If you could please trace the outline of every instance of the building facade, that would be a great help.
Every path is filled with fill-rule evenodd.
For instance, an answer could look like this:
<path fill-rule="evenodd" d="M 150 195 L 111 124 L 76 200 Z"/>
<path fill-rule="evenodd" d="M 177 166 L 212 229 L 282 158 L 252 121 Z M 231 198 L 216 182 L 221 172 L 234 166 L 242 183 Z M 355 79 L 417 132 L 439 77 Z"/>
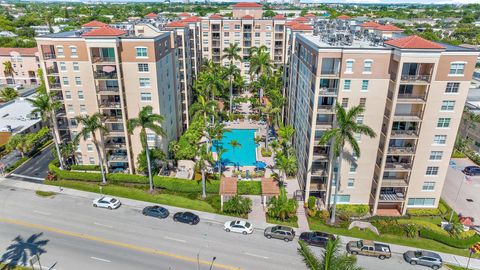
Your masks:
<path fill-rule="evenodd" d="M 20 85 L 36 85 L 39 83 L 38 76 L 38 70 L 40 67 L 40 62 L 38 50 L 37 48 L 0 48 L 0 63 L 2 63 L 0 66 L 0 84 L 13 86 Z M 6 62 L 11 62 L 13 70 L 13 74 L 5 72 L 5 68 L 3 64 Z"/>

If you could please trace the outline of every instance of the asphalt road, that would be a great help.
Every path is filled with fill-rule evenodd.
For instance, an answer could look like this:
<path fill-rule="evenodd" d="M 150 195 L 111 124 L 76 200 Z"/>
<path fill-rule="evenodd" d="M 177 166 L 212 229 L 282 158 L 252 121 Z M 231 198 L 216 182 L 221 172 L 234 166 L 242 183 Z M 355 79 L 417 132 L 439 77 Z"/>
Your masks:
<path fill-rule="evenodd" d="M 221 224 L 202 221 L 195 226 L 176 223 L 170 218 L 162 220 L 141 216 L 141 209 L 123 206 L 116 210 L 109 210 L 93 208 L 89 200 L 65 195 L 57 195 L 52 198 L 37 197 L 32 191 L 22 190 L 12 190 L 4 186 L 0 186 L 0 255 L 4 253 L 9 245 L 17 243 L 14 240 L 18 235 L 25 239 L 42 232 L 36 241 L 49 240 L 41 247 L 47 252 L 41 255 L 42 266 L 59 270 L 96 269 L 108 270 L 112 269 L 209 269 L 212 258 L 217 257 L 212 269 L 306 269 L 298 254 L 296 241 L 287 243 L 277 240 L 264 238 L 263 232 L 257 231 L 248 236 L 223 232 Z M 395 254 L 393 258 L 383 261 L 373 258 L 358 256 L 359 265 L 368 270 L 387 269 L 392 270 L 426 269 L 419 266 L 412 266 L 404 262 L 399 254 Z M 39 246 L 34 243 L 26 243 L 25 247 Z M 319 248 L 313 248 L 316 253 L 322 252 Z"/>
<path fill-rule="evenodd" d="M 48 172 L 48 164 L 54 159 L 51 153 L 51 149 L 55 146 L 52 144 L 46 148 L 28 161 L 26 163 L 19 167 L 13 172 L 11 177 L 19 178 L 25 180 L 43 181 L 43 179 L 47 176 Z"/>

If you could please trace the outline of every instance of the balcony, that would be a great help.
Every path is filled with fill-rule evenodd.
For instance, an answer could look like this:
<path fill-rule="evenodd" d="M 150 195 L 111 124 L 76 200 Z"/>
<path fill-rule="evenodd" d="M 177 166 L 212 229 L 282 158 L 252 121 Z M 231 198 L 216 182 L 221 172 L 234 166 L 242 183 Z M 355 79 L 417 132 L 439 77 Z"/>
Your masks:
<path fill-rule="evenodd" d="M 99 86 L 101 85 L 97 86 L 97 93 L 107 95 L 114 95 L 118 94 L 119 90 L 119 87 L 117 86 Z"/>
<path fill-rule="evenodd" d="M 95 63 L 115 63 L 115 57 L 98 56 L 92 56 L 92 62 Z"/>
<path fill-rule="evenodd" d="M 57 82 L 55 83 L 50 83 L 49 86 L 50 90 L 61 90 L 61 83 Z"/>
<path fill-rule="evenodd" d="M 114 115 L 108 115 L 104 114 L 104 121 L 110 123 L 118 123 L 123 121 L 123 119 L 121 115 L 116 116 Z"/>
<path fill-rule="evenodd" d="M 117 109 L 121 108 L 121 105 L 120 101 L 108 100 L 101 100 L 100 103 L 100 108 L 112 108 Z"/>
<path fill-rule="evenodd" d="M 326 191 L 327 189 L 327 185 L 322 183 L 310 183 L 310 191 Z"/>
<path fill-rule="evenodd" d="M 118 76 L 116 72 L 108 72 L 98 71 L 94 71 L 94 78 L 97 79 L 118 79 Z"/>
<path fill-rule="evenodd" d="M 44 60 L 49 60 L 56 59 L 56 54 L 54 53 L 43 53 L 43 56 Z"/>
<path fill-rule="evenodd" d="M 422 113 L 419 111 L 415 111 L 411 112 L 396 112 L 394 115 L 394 120 L 397 121 L 422 121 Z"/>
<path fill-rule="evenodd" d="M 392 189 L 394 190 L 382 191 L 380 192 L 379 201 L 386 202 L 400 202 L 405 200 L 405 196 L 404 192 L 400 189 Z"/>
<path fill-rule="evenodd" d="M 313 158 L 316 159 L 324 160 L 329 158 L 329 153 L 328 149 L 323 148 L 319 147 L 314 147 L 313 154 Z"/>
<path fill-rule="evenodd" d="M 396 138 L 400 139 L 403 138 L 407 139 L 418 138 L 419 135 L 417 130 L 392 130 L 391 133 L 390 137 L 392 138 Z"/>
<path fill-rule="evenodd" d="M 431 78 L 431 75 L 401 75 L 401 77 L 400 79 L 402 83 L 429 83 Z"/>
<path fill-rule="evenodd" d="M 411 155 L 415 154 L 415 147 L 400 147 L 390 146 L 388 149 L 388 154 L 403 155 Z"/>
<path fill-rule="evenodd" d="M 56 115 L 57 117 L 61 117 L 66 115 L 66 111 L 63 107 L 62 109 L 56 110 Z"/>
<path fill-rule="evenodd" d="M 319 95 L 324 96 L 336 96 L 338 91 L 338 88 L 334 87 L 335 88 L 327 87 L 321 87 L 319 91 Z"/>
<path fill-rule="evenodd" d="M 319 129 L 328 129 L 332 128 L 333 124 L 333 122 L 331 121 L 316 121 L 316 127 L 317 131 Z"/>
<path fill-rule="evenodd" d="M 126 148 L 126 142 L 122 141 L 115 142 L 115 141 L 110 140 L 105 142 L 105 148 L 108 149 L 114 150 L 115 149 L 122 149 Z"/>
<path fill-rule="evenodd" d="M 125 154 L 111 154 L 108 158 L 108 162 L 116 162 L 127 163 L 128 161 L 128 156 Z"/>
<path fill-rule="evenodd" d="M 283 39 L 283 34 L 275 34 L 275 39 Z"/>
<path fill-rule="evenodd" d="M 410 171 L 411 169 L 411 163 L 409 162 L 387 162 L 385 165 L 385 171 Z"/>
<path fill-rule="evenodd" d="M 321 114 L 333 114 L 334 112 L 334 105 L 323 105 L 319 104 L 318 107 L 318 108 L 317 112 Z"/>
<path fill-rule="evenodd" d="M 125 134 L 125 130 L 121 128 L 117 128 L 113 129 L 109 129 L 109 133 L 105 135 L 108 137 L 113 137 L 124 136 Z"/>
<path fill-rule="evenodd" d="M 61 93 L 60 95 L 56 94 L 57 95 L 53 95 L 52 98 L 51 96 L 52 100 L 57 101 L 63 101 L 64 99 L 63 100 L 63 96 Z"/>
<path fill-rule="evenodd" d="M 384 177 L 381 184 L 382 187 L 408 187 L 408 182 L 406 177 Z"/>
<path fill-rule="evenodd" d="M 326 168 L 326 167 L 316 165 L 312 165 L 312 167 L 311 172 L 312 176 L 320 176 L 325 177 L 327 175 Z"/>
<path fill-rule="evenodd" d="M 58 68 L 55 66 L 51 67 L 47 67 L 46 70 L 46 74 L 49 75 L 58 75 Z"/>
<path fill-rule="evenodd" d="M 424 103 L 426 100 L 426 96 L 424 93 L 414 94 L 407 94 L 405 93 L 401 94 L 399 93 L 397 97 L 397 102 L 400 103 Z"/>

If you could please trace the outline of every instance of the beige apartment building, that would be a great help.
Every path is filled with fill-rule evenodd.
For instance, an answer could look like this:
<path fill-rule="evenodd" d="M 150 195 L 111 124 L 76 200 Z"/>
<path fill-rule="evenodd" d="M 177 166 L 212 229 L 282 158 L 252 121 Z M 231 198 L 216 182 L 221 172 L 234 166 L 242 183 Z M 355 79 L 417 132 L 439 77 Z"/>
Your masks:
<path fill-rule="evenodd" d="M 37 85 L 39 81 L 38 80 L 38 70 L 40 67 L 40 63 L 39 56 L 37 48 L 0 48 L 0 85 L 20 86 Z M 11 62 L 14 73 L 10 74 L 5 73 L 4 65 L 2 65 L 6 62 Z"/>
<path fill-rule="evenodd" d="M 374 138 L 356 135 L 361 151 L 360 156 L 346 148 L 346 159 L 341 163 L 338 204 L 369 204 L 374 214 L 404 214 L 408 208 L 420 208 L 437 207 L 473 72 L 478 53 L 459 47 L 435 43 L 416 36 L 403 37 L 379 42 L 371 34 L 345 40 L 343 36 L 297 34 L 292 49 L 292 54 L 287 64 L 287 81 L 285 119 L 296 130 L 294 144 L 299 164 L 298 178 L 301 188 L 305 190 L 306 197 L 313 195 L 319 197 L 327 207 L 333 200 L 334 187 L 330 180 L 336 180 L 339 169 L 328 146 L 319 146 L 319 140 L 325 131 L 335 126 L 334 106 L 336 102 L 347 109 L 357 105 L 366 108 L 363 114 L 356 121 L 370 126 L 377 134 Z"/>
<path fill-rule="evenodd" d="M 82 127 L 77 125 L 76 116 L 100 113 L 109 132 L 103 136 L 97 134 L 104 159 L 110 171 L 135 171 L 137 158 L 142 149 L 138 128 L 131 136 L 127 131 L 127 121 L 132 118 L 136 118 L 142 107 L 149 105 L 153 107 L 153 113 L 161 114 L 165 119 L 162 126 L 166 134 L 163 138 L 147 131 L 147 142 L 149 146 L 159 148 L 167 152 L 168 143 L 178 138 L 183 132 L 182 106 L 178 67 L 174 35 L 168 31 L 161 31 L 147 24 L 136 24 L 133 30 L 126 31 L 110 27 L 102 23 L 91 22 L 79 30 L 48 35 L 37 38 L 42 68 L 45 72 L 45 78 L 48 83 L 47 90 L 56 94 L 56 99 L 63 103 L 64 108 L 57 112 L 59 131 L 61 138 L 68 140 L 76 136 Z M 91 139 L 80 141 L 76 157 L 80 164 L 98 164 L 98 158 Z"/>

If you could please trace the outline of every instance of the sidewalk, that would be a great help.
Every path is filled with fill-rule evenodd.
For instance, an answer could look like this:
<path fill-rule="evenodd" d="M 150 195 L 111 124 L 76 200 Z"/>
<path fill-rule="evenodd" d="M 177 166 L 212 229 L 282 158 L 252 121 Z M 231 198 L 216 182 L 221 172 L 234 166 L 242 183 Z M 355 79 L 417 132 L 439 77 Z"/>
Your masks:
<path fill-rule="evenodd" d="M 91 200 L 98 198 L 99 194 L 71 189 L 28 182 L 10 179 L 0 178 L 0 185 L 21 189 L 34 190 L 51 191 L 68 196 L 85 198 Z M 164 205 L 170 212 L 189 211 L 198 215 L 201 219 L 211 223 L 215 223 L 223 225 L 226 221 L 230 221 L 237 218 L 221 215 L 176 207 Z M 440 255 L 445 263 L 462 266 L 465 267 L 469 258 L 445 253 L 436 252 Z M 123 205 L 141 209 L 142 209 L 152 203 L 128 199 L 119 197 Z M 416 248 L 391 244 L 387 244 L 391 247 L 392 253 L 398 254 L 402 254 L 408 250 L 415 250 Z M 480 270 L 480 260 L 471 258 L 469 269 L 476 269 Z M 262 231 L 269 226 L 274 226 L 272 224 L 260 222 L 254 224 L 256 230 Z M 340 236 L 344 244 L 350 241 L 357 240 L 359 239 L 344 236 Z M 298 236 L 302 230 L 298 229 Z"/>

